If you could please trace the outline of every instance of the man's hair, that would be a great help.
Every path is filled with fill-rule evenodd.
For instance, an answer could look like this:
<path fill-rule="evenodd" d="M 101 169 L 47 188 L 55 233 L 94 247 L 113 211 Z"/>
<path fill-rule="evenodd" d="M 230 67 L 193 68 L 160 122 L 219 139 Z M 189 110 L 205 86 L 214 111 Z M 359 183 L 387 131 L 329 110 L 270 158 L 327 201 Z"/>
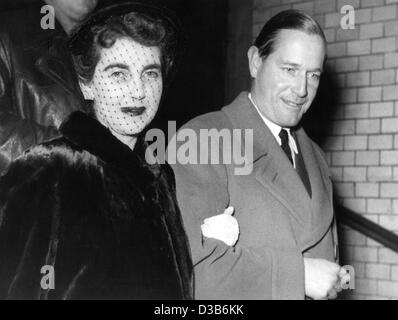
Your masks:
<path fill-rule="evenodd" d="M 133 40 L 142 45 L 159 47 L 161 54 L 161 62 L 163 79 L 165 79 L 169 73 L 178 52 L 178 44 L 179 40 L 176 31 L 163 19 L 146 13 L 136 12 L 130 12 L 126 14 L 115 16 L 111 16 L 102 23 L 98 24 L 94 23 L 89 29 L 84 30 L 85 34 L 82 40 L 74 43 L 71 50 L 74 64 L 77 73 L 80 79 L 85 82 L 89 82 L 92 80 L 96 66 L 100 58 L 100 52 L 102 48 L 109 48 L 113 46 L 117 39 L 125 38 Z"/>
<path fill-rule="evenodd" d="M 281 12 L 274 16 L 266 23 L 257 37 L 254 44 L 258 49 L 260 57 L 264 60 L 275 50 L 275 45 L 277 41 L 278 34 L 283 30 L 296 30 L 304 32 L 311 35 L 317 35 L 321 37 L 326 45 L 326 38 L 319 24 L 309 15 L 299 10 L 290 9 Z"/>

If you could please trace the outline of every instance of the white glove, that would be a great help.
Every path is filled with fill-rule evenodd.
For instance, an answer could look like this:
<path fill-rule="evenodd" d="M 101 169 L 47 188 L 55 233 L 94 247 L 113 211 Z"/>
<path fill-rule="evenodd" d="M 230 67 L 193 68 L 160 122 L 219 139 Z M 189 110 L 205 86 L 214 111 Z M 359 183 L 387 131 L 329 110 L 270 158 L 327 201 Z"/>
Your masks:
<path fill-rule="evenodd" d="M 343 267 L 341 267 L 339 273 L 339 281 L 336 285 L 336 291 L 339 292 L 341 291 L 349 285 L 351 280 L 351 276 L 349 272 Z"/>
<path fill-rule="evenodd" d="M 305 277 L 305 294 L 313 299 L 333 299 L 337 297 L 337 292 L 336 288 L 337 284 L 340 280 L 339 275 L 341 269 L 339 265 L 333 262 L 329 261 L 325 259 L 315 258 L 308 258 L 304 257 Z"/>
<path fill-rule="evenodd" d="M 234 207 L 230 206 L 221 214 L 205 219 L 203 224 L 201 226 L 202 233 L 204 237 L 217 239 L 225 243 L 230 246 L 234 246 L 238 240 L 239 234 L 239 225 L 236 219 L 232 215 L 234 211 Z"/>

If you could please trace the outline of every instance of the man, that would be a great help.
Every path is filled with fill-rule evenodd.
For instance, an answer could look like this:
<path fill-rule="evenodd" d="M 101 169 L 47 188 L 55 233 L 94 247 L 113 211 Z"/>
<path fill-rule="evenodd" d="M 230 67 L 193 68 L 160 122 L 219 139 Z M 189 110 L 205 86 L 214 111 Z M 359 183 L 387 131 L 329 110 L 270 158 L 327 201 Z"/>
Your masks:
<path fill-rule="evenodd" d="M 326 42 L 321 27 L 309 16 L 294 9 L 279 13 L 267 22 L 248 53 L 250 72 L 253 79 L 250 93 L 243 92 L 230 104 L 220 111 L 200 116 L 182 127 L 192 129 L 199 135 L 201 129 L 234 130 L 253 130 L 253 154 L 252 171 L 247 175 L 235 175 L 234 164 L 202 164 L 174 165 L 177 187 L 177 196 L 190 242 L 195 272 L 195 299 L 302 299 L 306 297 L 317 299 L 334 298 L 340 289 L 339 280 L 346 271 L 337 264 L 337 246 L 333 215 L 332 187 L 327 164 L 320 149 L 305 133 L 299 125 L 302 116 L 309 108 L 316 94 L 326 54 Z M 216 220 L 210 216 L 222 211 L 229 206 L 235 207 L 234 214 L 241 230 L 236 246 L 231 230 L 236 230 L 232 223 L 230 214 L 218 215 Z M 207 145 L 209 141 L 200 141 L 200 146 Z M 209 156 L 215 150 L 210 149 Z"/>
<path fill-rule="evenodd" d="M 71 112 L 82 108 L 84 99 L 80 91 L 70 55 L 67 50 L 66 43 L 67 34 L 95 8 L 97 0 L 48 0 L 38 5 L 25 9 L 2 14 L 0 28 L 0 176 L 4 173 L 10 162 L 21 154 L 24 150 L 33 145 L 58 135 L 58 127 L 65 117 Z M 41 13 L 41 9 L 46 3 L 54 8 L 55 18 L 55 29 L 42 29 L 41 21 L 45 17 L 45 13 Z"/>

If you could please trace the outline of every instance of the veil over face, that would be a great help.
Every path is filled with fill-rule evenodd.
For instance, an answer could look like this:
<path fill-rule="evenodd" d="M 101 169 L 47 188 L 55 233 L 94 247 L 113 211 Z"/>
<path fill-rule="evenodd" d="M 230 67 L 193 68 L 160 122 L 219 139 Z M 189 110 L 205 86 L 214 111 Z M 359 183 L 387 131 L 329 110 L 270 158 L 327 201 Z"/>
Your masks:
<path fill-rule="evenodd" d="M 162 93 L 163 86 L 161 66 L 161 54 L 158 47 L 146 47 L 129 38 L 120 38 L 115 41 L 114 45 L 109 48 L 101 48 L 100 57 L 95 69 L 93 79 L 87 84 L 82 85 L 86 98 L 93 100 L 96 118 L 105 126 L 118 135 L 138 135 L 151 122 L 157 112 Z"/>

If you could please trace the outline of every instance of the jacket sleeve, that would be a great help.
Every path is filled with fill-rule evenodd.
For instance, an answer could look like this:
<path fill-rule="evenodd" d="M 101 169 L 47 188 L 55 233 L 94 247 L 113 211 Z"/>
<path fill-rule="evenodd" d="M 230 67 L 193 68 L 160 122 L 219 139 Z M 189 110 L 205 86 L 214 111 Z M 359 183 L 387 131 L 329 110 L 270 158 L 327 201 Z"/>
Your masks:
<path fill-rule="evenodd" d="M 4 173 L 10 162 L 20 155 L 23 151 L 33 145 L 41 142 L 51 137 L 57 136 L 58 130 L 54 127 L 48 127 L 42 126 L 33 121 L 23 117 L 21 113 L 29 114 L 29 110 L 23 110 L 16 104 L 16 98 L 17 92 L 15 92 L 13 77 L 13 69 L 11 55 L 12 55 L 9 37 L 5 33 L 1 33 L 0 36 L 0 175 Z M 22 108 L 29 108 L 29 103 L 28 105 Z"/>
<path fill-rule="evenodd" d="M 304 299 L 304 266 L 302 253 L 297 249 L 277 250 L 267 246 L 253 248 L 240 245 L 238 240 L 236 247 L 231 247 L 218 240 L 202 237 L 200 226 L 205 218 L 222 213 L 229 204 L 228 185 L 225 165 L 187 164 L 181 164 L 172 164 L 176 179 L 177 197 L 191 249 L 192 258 L 194 266 L 195 288 L 195 299 Z M 239 220 L 239 212 L 235 212 L 235 217 Z"/>

